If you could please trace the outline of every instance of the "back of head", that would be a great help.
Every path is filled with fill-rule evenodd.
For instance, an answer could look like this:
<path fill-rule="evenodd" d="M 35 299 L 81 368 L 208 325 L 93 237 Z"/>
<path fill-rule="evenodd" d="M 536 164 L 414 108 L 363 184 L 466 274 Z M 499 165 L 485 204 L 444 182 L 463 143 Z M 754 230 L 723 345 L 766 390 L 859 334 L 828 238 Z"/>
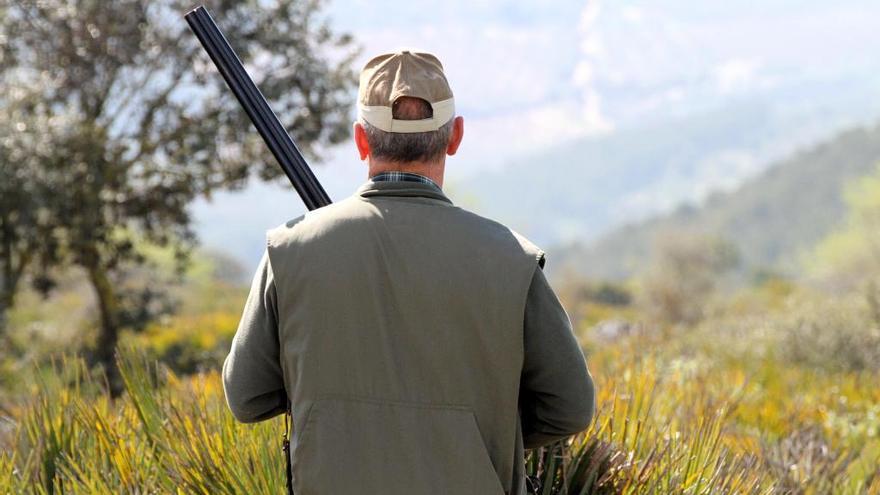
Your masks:
<path fill-rule="evenodd" d="M 437 130 L 424 132 L 404 133 L 386 132 L 361 118 L 361 123 L 364 127 L 372 154 L 376 159 L 393 163 L 430 162 L 440 159 L 444 154 L 451 135 L 453 121 L 451 119 Z M 395 100 L 392 107 L 392 115 L 395 120 L 408 121 L 416 121 L 432 118 L 433 110 L 428 102 L 419 98 L 403 96 Z"/>
<path fill-rule="evenodd" d="M 359 88 L 359 121 L 364 128 L 372 155 L 375 159 L 391 163 L 430 162 L 440 159 L 444 154 L 452 132 L 454 113 L 454 100 L 440 61 L 432 54 L 403 51 L 376 56 L 370 60 L 361 72 Z"/>

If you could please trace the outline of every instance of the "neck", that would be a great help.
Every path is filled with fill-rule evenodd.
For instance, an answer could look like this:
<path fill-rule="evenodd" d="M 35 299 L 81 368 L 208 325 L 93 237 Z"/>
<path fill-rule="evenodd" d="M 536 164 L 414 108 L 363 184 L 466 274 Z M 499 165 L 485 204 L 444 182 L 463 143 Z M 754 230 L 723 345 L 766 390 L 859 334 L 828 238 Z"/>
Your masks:
<path fill-rule="evenodd" d="M 409 162 L 405 163 L 383 162 L 370 160 L 369 167 L 368 176 L 371 177 L 383 172 L 395 171 L 412 173 L 424 176 L 435 182 L 438 186 L 442 187 L 445 168 L 445 161 L 425 162 Z"/>

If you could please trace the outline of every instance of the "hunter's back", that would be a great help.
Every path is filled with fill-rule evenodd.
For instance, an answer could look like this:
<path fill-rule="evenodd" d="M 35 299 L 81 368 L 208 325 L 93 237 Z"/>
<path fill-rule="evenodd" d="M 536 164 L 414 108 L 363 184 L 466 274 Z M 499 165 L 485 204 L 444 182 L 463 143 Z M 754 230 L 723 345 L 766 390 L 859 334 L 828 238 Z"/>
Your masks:
<path fill-rule="evenodd" d="M 293 447 L 295 489 L 298 494 L 327 493 L 439 494 L 444 493 L 498 494 L 521 490 L 513 480 L 522 473 L 516 457 L 522 452 L 517 405 L 523 358 L 523 311 L 530 282 L 543 253 L 526 240 L 503 226 L 452 205 L 439 190 L 428 184 L 401 182 L 368 182 L 354 196 L 301 217 L 268 233 L 268 252 L 277 295 L 279 340 L 285 384 L 293 405 L 294 430 Z"/>

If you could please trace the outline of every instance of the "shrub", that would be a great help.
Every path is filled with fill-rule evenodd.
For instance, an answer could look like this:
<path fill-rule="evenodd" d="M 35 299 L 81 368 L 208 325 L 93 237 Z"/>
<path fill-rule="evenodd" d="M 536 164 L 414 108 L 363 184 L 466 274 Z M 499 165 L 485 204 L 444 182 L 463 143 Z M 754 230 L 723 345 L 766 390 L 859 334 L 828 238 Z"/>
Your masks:
<path fill-rule="evenodd" d="M 779 336 L 779 352 L 781 357 L 788 362 L 829 371 L 880 371 L 880 325 L 874 320 L 871 309 L 865 302 L 854 298 L 840 299 L 831 299 L 800 301 L 778 324 Z"/>

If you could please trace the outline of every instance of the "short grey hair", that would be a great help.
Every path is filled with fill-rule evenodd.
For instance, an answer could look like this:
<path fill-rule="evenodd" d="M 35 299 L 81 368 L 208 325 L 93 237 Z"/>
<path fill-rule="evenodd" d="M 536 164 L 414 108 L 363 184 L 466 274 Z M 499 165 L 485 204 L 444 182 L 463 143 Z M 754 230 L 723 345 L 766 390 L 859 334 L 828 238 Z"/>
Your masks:
<path fill-rule="evenodd" d="M 372 156 L 377 159 L 397 163 L 422 162 L 429 162 L 438 160 L 444 155 L 452 133 L 453 119 L 434 131 L 411 133 L 393 133 L 384 131 L 372 125 L 361 118 L 360 123 L 364 128 Z M 418 120 L 432 117 L 433 111 L 430 105 L 427 101 L 417 98 L 403 97 L 395 101 L 392 110 L 393 118 L 401 120 Z"/>

